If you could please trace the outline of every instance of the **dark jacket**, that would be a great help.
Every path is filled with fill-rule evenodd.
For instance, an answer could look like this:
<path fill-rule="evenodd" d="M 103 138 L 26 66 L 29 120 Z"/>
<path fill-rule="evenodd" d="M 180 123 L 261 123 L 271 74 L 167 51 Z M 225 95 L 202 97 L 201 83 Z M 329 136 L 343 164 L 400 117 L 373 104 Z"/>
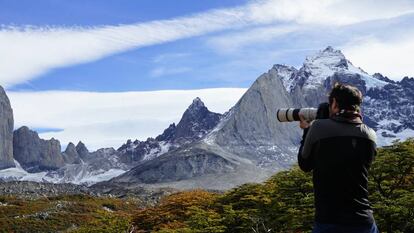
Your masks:
<path fill-rule="evenodd" d="M 315 221 L 321 223 L 352 225 L 359 225 L 372 224 L 374 220 L 368 197 L 368 170 L 373 159 L 376 153 L 376 136 L 373 130 L 361 122 L 359 118 L 351 120 L 338 116 L 328 119 L 321 119 L 314 121 L 309 130 L 305 130 L 298 155 L 298 162 L 301 169 L 306 172 L 313 171 L 313 179 L 315 198 Z"/>

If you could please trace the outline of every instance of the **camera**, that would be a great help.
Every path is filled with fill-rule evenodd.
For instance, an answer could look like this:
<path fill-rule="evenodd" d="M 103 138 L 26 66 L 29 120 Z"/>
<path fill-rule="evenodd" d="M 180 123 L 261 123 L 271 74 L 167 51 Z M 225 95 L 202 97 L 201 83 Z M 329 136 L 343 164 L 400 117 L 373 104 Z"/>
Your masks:
<path fill-rule="evenodd" d="M 318 108 L 297 108 L 299 109 L 291 108 L 282 108 L 277 110 L 277 118 L 279 122 L 285 122 L 300 121 L 300 119 L 299 115 L 303 116 L 304 120 L 309 121 L 311 121 L 317 119 L 325 119 L 329 118 L 329 104 L 327 103 L 322 103 L 320 104 L 319 104 Z"/>

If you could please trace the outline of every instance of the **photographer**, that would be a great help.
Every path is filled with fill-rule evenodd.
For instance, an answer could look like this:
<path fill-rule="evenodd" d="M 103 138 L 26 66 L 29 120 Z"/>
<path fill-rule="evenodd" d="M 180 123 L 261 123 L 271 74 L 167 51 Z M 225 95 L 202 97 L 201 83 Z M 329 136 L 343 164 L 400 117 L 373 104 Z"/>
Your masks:
<path fill-rule="evenodd" d="M 315 199 L 315 218 L 314 233 L 343 233 L 347 232 L 370 233 L 378 232 L 368 198 L 368 170 L 376 152 L 376 136 L 374 131 L 363 123 L 361 113 L 362 93 L 356 88 L 348 85 L 336 84 L 329 95 L 329 119 L 317 119 L 310 124 L 301 116 L 300 127 L 305 130 L 298 155 L 298 162 L 301 169 L 306 172 L 313 171 L 313 179 Z"/>

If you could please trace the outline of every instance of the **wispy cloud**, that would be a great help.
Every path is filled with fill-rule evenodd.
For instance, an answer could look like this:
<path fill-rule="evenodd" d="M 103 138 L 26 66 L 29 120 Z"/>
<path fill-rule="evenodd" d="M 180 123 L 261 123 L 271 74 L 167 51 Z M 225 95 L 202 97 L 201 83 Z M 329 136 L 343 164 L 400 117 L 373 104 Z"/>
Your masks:
<path fill-rule="evenodd" d="M 189 67 L 170 67 L 172 68 L 166 67 L 157 67 L 150 72 L 150 75 L 153 77 L 159 77 L 168 75 L 179 74 L 187 73 L 191 71 L 193 69 Z"/>
<path fill-rule="evenodd" d="M 239 50 L 246 46 L 255 45 L 259 43 L 266 43 L 271 41 L 271 40 L 281 36 L 284 36 L 299 29 L 299 26 L 295 25 L 283 26 L 277 26 L 273 25 L 271 26 L 257 27 L 239 32 L 233 32 L 218 36 L 212 37 L 207 40 L 207 44 L 215 49 L 219 52 L 231 53 Z"/>
<path fill-rule="evenodd" d="M 164 54 L 160 54 L 156 56 L 152 59 L 154 63 L 166 62 L 170 62 L 170 61 L 179 59 L 186 58 L 192 55 L 189 53 L 166 53 Z"/>
<path fill-rule="evenodd" d="M 200 97 L 211 111 L 223 113 L 233 106 L 246 90 L 242 88 L 219 88 L 215 89 L 187 90 L 152 91 L 148 92 L 127 92 L 109 93 L 87 92 L 55 91 L 33 92 L 8 92 L 13 107 L 16 127 L 26 125 L 32 128 L 64 129 L 62 131 L 41 133 L 41 136 L 45 138 L 55 137 L 61 141 L 63 145 L 72 142 L 83 141 L 92 149 L 111 146 L 116 147 L 120 146 L 125 140 L 137 138 L 143 140 L 149 137 L 157 136 L 172 122 L 177 123 L 185 110 L 195 97 Z"/>
<path fill-rule="evenodd" d="M 3 27 L 0 31 L 0 83 L 7 87 L 30 80 L 53 69 L 93 61 L 114 54 L 141 47 L 153 45 L 223 30 L 236 30 L 247 26 L 262 25 L 279 22 L 307 25 L 319 24 L 328 25 L 345 25 L 374 19 L 391 17 L 414 11 L 414 2 L 406 0 L 388 1 L 380 1 L 360 0 L 356 1 L 334 0 L 263 0 L 261 1 L 252 1 L 243 6 L 233 8 L 217 9 L 184 17 L 127 25 L 92 27 L 88 28 L 78 27 L 9 28 Z"/>

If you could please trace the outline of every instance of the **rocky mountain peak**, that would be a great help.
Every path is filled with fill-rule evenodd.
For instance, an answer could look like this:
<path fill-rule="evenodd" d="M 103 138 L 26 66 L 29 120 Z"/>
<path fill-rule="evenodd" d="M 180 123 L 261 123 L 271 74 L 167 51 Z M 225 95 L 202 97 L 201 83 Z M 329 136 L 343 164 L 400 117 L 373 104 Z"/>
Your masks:
<path fill-rule="evenodd" d="M 62 154 L 63 158 L 65 162 L 66 163 L 71 164 L 75 164 L 81 163 L 81 160 L 79 155 L 76 149 L 76 146 L 71 142 L 70 141 L 65 150 Z"/>
<path fill-rule="evenodd" d="M 187 109 L 184 113 L 180 121 L 176 126 L 175 139 L 182 138 L 191 138 L 195 137 L 199 138 L 206 134 L 206 132 L 216 126 L 220 119 L 221 114 L 210 112 L 198 96 L 192 103 Z"/>
<path fill-rule="evenodd" d="M 197 98 L 193 99 L 192 104 L 187 108 L 193 110 L 197 110 L 203 108 L 205 108 L 205 106 L 203 102 L 199 97 L 195 97 Z"/>
<path fill-rule="evenodd" d="M 116 150 L 122 162 L 130 164 L 146 160 L 150 160 L 178 147 L 196 141 L 205 135 L 213 128 L 217 125 L 221 118 L 221 114 L 210 112 L 199 97 L 196 97 L 185 111 L 180 121 L 177 125 L 174 123 L 170 124 L 163 132 L 163 133 L 154 138 L 149 138 L 145 141 L 139 141 L 137 140 L 133 142 L 129 140 L 119 148 Z"/>
<path fill-rule="evenodd" d="M 390 83 L 394 83 L 396 82 L 392 80 L 385 76 L 384 76 L 380 73 L 375 73 L 371 76 L 379 80 L 384 81 Z"/>
<path fill-rule="evenodd" d="M 168 128 L 164 130 L 164 131 L 160 136 L 159 134 L 156 138 L 157 141 L 169 141 L 173 139 L 175 137 L 176 127 L 175 123 L 171 123 Z"/>
<path fill-rule="evenodd" d="M 0 85 L 0 144 L 0 169 L 11 167 L 14 167 L 13 154 L 13 132 L 14 124 L 13 111 L 9 99 L 4 90 Z"/>
<path fill-rule="evenodd" d="M 61 146 L 59 141 L 53 138 L 49 140 L 40 139 L 37 132 L 30 130 L 28 127 L 24 126 L 16 130 L 13 135 L 13 144 L 14 158 L 20 163 L 23 168 L 29 172 L 35 172 L 49 170 L 56 170 L 64 165 L 64 159 L 61 153 Z"/>
<path fill-rule="evenodd" d="M 76 150 L 80 157 L 83 159 L 87 157 L 88 157 L 89 153 L 89 151 L 85 145 L 85 144 L 81 141 L 80 140 L 76 146 Z"/>
<path fill-rule="evenodd" d="M 303 65 L 303 69 L 307 72 L 311 74 L 312 76 L 327 77 L 331 75 L 335 72 L 342 70 L 348 70 L 352 65 L 345 57 L 343 53 L 339 50 L 334 49 L 329 45 L 327 48 L 307 57 Z"/>
<path fill-rule="evenodd" d="M 335 66 L 341 65 L 346 66 L 346 59 L 344 55 L 341 50 L 337 50 L 330 46 L 327 47 L 327 48 L 307 57 L 305 61 L 305 64 L 322 64 L 326 65 Z"/>
<path fill-rule="evenodd" d="M 76 152 L 76 148 L 75 145 L 71 142 L 69 142 L 66 148 L 65 153 L 67 151 L 71 151 L 75 150 Z"/>
<path fill-rule="evenodd" d="M 409 87 L 414 87 L 414 79 L 413 77 L 409 78 L 410 77 L 405 77 L 399 82 L 403 85 Z"/>
<path fill-rule="evenodd" d="M 295 67 L 286 65 L 279 64 L 275 64 L 269 72 L 274 74 L 272 75 L 275 76 L 281 79 L 283 84 L 283 85 L 287 91 L 290 91 L 295 83 L 294 80 L 296 75 L 298 71 Z"/>
<path fill-rule="evenodd" d="M 364 92 L 370 89 L 383 87 L 389 83 L 384 77 L 378 75 L 372 76 L 367 73 L 360 68 L 353 65 L 344 55 L 341 51 L 329 46 L 327 48 L 307 57 L 299 71 L 290 76 L 290 79 L 282 78 L 282 81 L 287 91 L 292 92 L 296 89 L 301 89 L 304 93 L 311 89 L 311 93 L 305 93 L 305 99 L 316 93 L 314 92 L 320 92 L 320 89 L 327 88 L 327 84 L 332 84 L 338 81 L 360 86 Z"/>

